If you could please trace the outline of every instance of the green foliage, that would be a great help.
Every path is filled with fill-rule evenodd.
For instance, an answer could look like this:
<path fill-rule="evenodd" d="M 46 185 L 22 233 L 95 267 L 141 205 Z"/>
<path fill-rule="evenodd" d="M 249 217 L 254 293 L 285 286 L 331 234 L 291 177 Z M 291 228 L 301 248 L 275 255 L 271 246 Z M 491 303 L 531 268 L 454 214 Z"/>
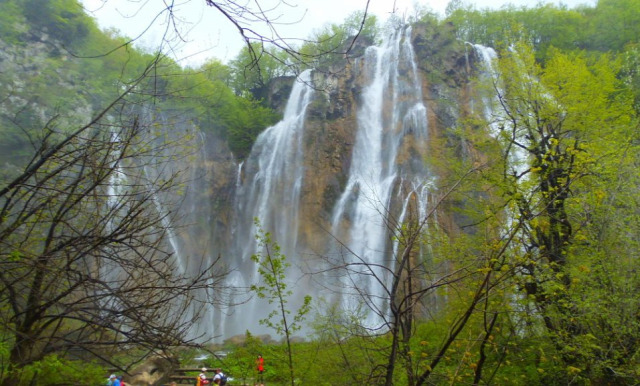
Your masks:
<path fill-rule="evenodd" d="M 101 384 L 105 382 L 106 369 L 96 363 L 62 358 L 55 354 L 45 356 L 42 360 L 33 363 L 21 369 L 20 377 L 19 377 L 21 385 L 35 384 L 40 385 L 47 385 L 82 384 L 86 385 L 91 384 Z M 2 359 L 2 363 L 6 363 L 8 356 L 8 352 L 4 351 L 0 351 L 0 356 Z"/>
<path fill-rule="evenodd" d="M 260 320 L 260 323 L 273 329 L 280 335 L 286 334 L 288 339 L 289 334 L 300 330 L 305 316 L 310 311 L 311 296 L 306 295 L 301 306 L 291 320 L 288 316 L 292 313 L 286 306 L 289 298 L 293 293 L 286 283 L 286 273 L 290 264 L 286 261 L 286 257 L 280 251 L 280 246 L 271 239 L 270 233 L 263 231 L 257 219 L 254 219 L 258 232 L 256 238 L 258 242 L 258 248 L 265 252 L 252 255 L 251 259 L 258 265 L 258 272 L 264 284 L 262 285 L 254 284 L 251 288 L 259 298 L 267 300 L 269 304 L 276 304 L 276 308 L 265 318 Z"/>
<path fill-rule="evenodd" d="M 229 376 L 242 381 L 242 383 L 255 383 L 250 381 L 255 378 L 257 372 L 256 367 L 256 359 L 257 355 L 266 355 L 269 357 L 270 348 L 263 345 L 261 340 L 255 337 L 248 331 L 246 331 L 244 344 L 237 347 L 232 347 L 223 364 L 215 366 L 223 368 L 225 373 Z M 267 366 L 267 376 L 269 373 Z"/>
<path fill-rule="evenodd" d="M 637 229 L 637 217 L 619 211 L 626 205 L 617 199 L 636 190 L 640 181 L 628 174 L 636 165 L 637 118 L 634 113 L 631 93 L 618 78 L 621 62 L 604 55 L 594 59 L 581 54 L 567 54 L 551 49 L 544 67 L 536 63 L 531 46 L 515 43 L 500 59 L 501 115 L 491 117 L 500 123 L 501 131 L 498 138 L 507 150 L 502 183 L 496 181 L 495 186 L 505 190 L 500 195 L 508 199 L 521 231 L 508 267 L 516 267 L 518 274 L 513 277 L 514 289 L 522 291 L 521 310 L 535 309 L 541 318 L 528 318 L 529 322 L 539 327 L 527 339 L 538 335 L 553 352 L 554 362 L 549 368 L 540 368 L 541 379 L 586 382 L 603 379 L 614 374 L 621 379 L 632 376 L 638 361 L 631 354 L 640 348 L 636 340 L 628 338 L 640 333 L 634 320 L 640 310 L 628 289 L 637 287 L 638 281 L 629 277 L 627 256 L 635 254 L 636 240 L 621 236 Z M 514 172 L 509 149 L 521 149 L 519 172 Z"/>
<path fill-rule="evenodd" d="M 270 233 L 263 231 L 257 218 L 253 220 L 257 230 L 256 238 L 258 242 L 258 247 L 262 252 L 252 255 L 251 259 L 258 265 L 258 272 L 264 284 L 263 285 L 255 284 L 251 286 L 251 290 L 255 292 L 259 298 L 267 300 L 269 304 L 276 304 L 275 308 L 270 312 L 266 318 L 260 320 L 260 324 L 266 325 L 274 330 L 280 335 L 284 335 L 287 348 L 287 355 L 291 385 L 295 384 L 294 365 L 291 339 L 293 333 L 301 329 L 306 315 L 310 310 L 312 297 L 306 294 L 301 305 L 291 319 L 291 312 L 287 307 L 288 299 L 293 293 L 286 283 L 286 273 L 289 266 L 284 255 L 280 251 L 280 246 L 271 239 Z"/>
<path fill-rule="evenodd" d="M 517 8 L 513 6 L 496 10 L 483 9 L 479 10 L 462 4 L 450 3 L 446 20 L 455 24 L 459 38 L 471 42 L 496 47 L 515 38 L 527 41 L 534 46 L 536 58 L 543 61 L 547 59 L 549 49 L 553 47 L 568 51 L 582 49 L 605 52 L 621 52 L 627 44 L 637 42 L 637 38 L 640 34 L 640 4 L 635 0 L 610 0 L 598 2 L 596 8 L 582 7 L 574 9 L 546 4 L 531 8 Z"/>
<path fill-rule="evenodd" d="M 179 111 L 197 125 L 201 131 L 213 133 L 220 138 L 227 140 L 229 147 L 240 160 L 247 156 L 258 134 L 277 121 L 278 115 L 272 110 L 264 106 L 249 95 L 245 96 L 235 95 L 232 90 L 225 82 L 229 81 L 226 75 L 232 70 L 218 62 L 210 62 L 198 69 L 181 69 L 173 63 L 168 63 L 160 68 L 156 79 L 150 81 L 149 85 L 153 93 L 160 95 L 158 104 L 161 109 L 165 107 L 171 111 Z"/>
<path fill-rule="evenodd" d="M 586 32 L 586 48 L 605 52 L 612 51 L 622 51 L 628 43 L 637 43 L 640 35 L 640 3 L 636 0 L 599 0 L 593 10 L 585 10 L 588 14 L 589 27 Z"/>
<path fill-rule="evenodd" d="M 378 38 L 379 30 L 377 18 L 373 15 L 369 15 L 363 20 L 364 13 L 360 12 L 355 12 L 347 17 L 341 25 L 334 24 L 326 25 L 321 29 L 313 33 L 308 42 L 304 43 L 299 50 L 305 68 L 312 67 L 325 70 L 330 66 L 336 64 L 341 64 L 345 55 L 354 56 L 359 56 L 363 54 L 362 48 L 376 43 Z M 357 36 L 357 41 L 353 41 Z"/>
<path fill-rule="evenodd" d="M 266 128 L 276 123 L 280 116 L 276 112 L 269 108 L 263 106 L 259 102 L 249 98 L 236 98 L 236 115 L 228 129 L 227 133 L 227 137 L 230 149 L 241 159 L 248 156 L 252 146 L 259 134 Z"/>
<path fill-rule="evenodd" d="M 29 23 L 43 32 L 49 33 L 51 37 L 60 41 L 65 45 L 69 45 L 74 43 L 78 40 L 82 40 L 87 34 L 89 30 L 89 24 L 93 23 L 89 17 L 85 15 L 81 6 L 76 0 L 25 0 L 23 3 L 24 15 Z"/>
<path fill-rule="evenodd" d="M 291 67 L 289 56 L 285 51 L 279 50 L 273 47 L 267 47 L 258 43 L 253 43 L 249 46 L 245 46 L 239 53 L 235 59 L 230 62 L 231 81 L 230 84 L 236 94 L 242 96 L 250 96 L 254 99 L 259 100 L 263 100 L 267 97 L 268 87 L 271 81 L 275 78 L 294 74 Z"/>

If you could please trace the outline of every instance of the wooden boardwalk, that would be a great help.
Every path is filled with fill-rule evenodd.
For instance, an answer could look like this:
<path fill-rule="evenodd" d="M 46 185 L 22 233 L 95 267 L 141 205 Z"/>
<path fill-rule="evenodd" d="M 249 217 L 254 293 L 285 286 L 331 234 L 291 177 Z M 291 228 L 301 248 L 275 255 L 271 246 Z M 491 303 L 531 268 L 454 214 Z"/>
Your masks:
<path fill-rule="evenodd" d="M 188 385 L 192 386 L 195 385 L 197 375 L 201 373 L 201 368 L 180 368 L 174 370 L 174 373 L 169 376 L 170 381 L 176 382 L 177 385 Z M 213 382 L 213 377 L 215 374 L 215 368 L 210 371 L 207 371 L 207 378 L 210 382 L 210 385 L 215 385 Z M 195 375 L 184 375 L 189 372 L 195 373 Z M 167 383 L 166 386 L 170 386 L 170 383 Z"/>
<path fill-rule="evenodd" d="M 201 368 L 179 368 L 173 370 L 173 374 L 169 375 L 169 382 L 162 385 L 165 386 L 170 386 L 172 382 L 176 382 L 176 386 L 194 386 L 196 382 L 197 375 L 201 373 Z M 213 378 L 215 374 L 215 367 L 206 372 L 207 374 L 207 378 L 210 382 L 210 386 L 216 386 L 213 382 Z M 231 384 L 239 384 L 237 385 L 246 384 L 253 385 L 253 378 L 248 378 L 243 382 L 237 380 Z M 193 373 L 193 375 L 184 375 L 187 373 Z M 113 373 L 116 371 L 112 371 Z"/>

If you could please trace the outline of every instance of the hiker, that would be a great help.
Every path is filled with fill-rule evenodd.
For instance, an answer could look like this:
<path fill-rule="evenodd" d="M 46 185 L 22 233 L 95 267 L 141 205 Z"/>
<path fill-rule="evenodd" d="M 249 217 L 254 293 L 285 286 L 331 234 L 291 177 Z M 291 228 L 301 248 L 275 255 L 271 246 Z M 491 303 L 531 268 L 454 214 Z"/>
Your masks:
<path fill-rule="evenodd" d="M 209 380 L 207 378 L 206 373 L 207 369 L 205 368 L 201 368 L 202 372 L 198 375 L 196 382 L 196 386 L 202 386 L 207 385 L 209 384 Z"/>
<path fill-rule="evenodd" d="M 109 386 L 121 386 L 121 382 L 119 378 L 114 374 L 110 374 L 112 375 L 110 376 L 107 384 Z"/>
<path fill-rule="evenodd" d="M 222 372 L 220 368 L 218 368 L 214 371 L 216 371 L 216 375 L 214 376 L 213 381 L 214 383 L 221 386 L 226 385 L 227 381 L 227 378 L 225 374 L 223 373 Z"/>
<path fill-rule="evenodd" d="M 256 362 L 258 374 L 257 379 L 256 379 L 258 383 L 255 385 L 264 386 L 263 371 L 264 373 L 264 361 L 262 356 L 258 354 Z"/>

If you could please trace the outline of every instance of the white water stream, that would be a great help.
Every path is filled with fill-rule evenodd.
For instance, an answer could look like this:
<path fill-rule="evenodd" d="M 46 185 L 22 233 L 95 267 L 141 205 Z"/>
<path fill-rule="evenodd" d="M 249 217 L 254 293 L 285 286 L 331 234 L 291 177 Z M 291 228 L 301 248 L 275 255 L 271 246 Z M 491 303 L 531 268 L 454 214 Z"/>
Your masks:
<path fill-rule="evenodd" d="M 258 321 L 266 316 L 270 310 L 265 301 L 246 291 L 259 280 L 256 263 L 251 260 L 252 254 L 261 253 L 255 238 L 258 231 L 254 223 L 254 218 L 258 220 L 262 229 L 271 234 L 272 238 L 281 247 L 281 251 L 290 261 L 295 258 L 298 232 L 300 197 L 304 174 L 304 159 L 303 142 L 305 114 L 314 92 L 311 86 L 311 71 L 305 71 L 299 76 L 292 89 L 282 120 L 259 135 L 247 160 L 238 167 L 237 177 L 236 218 L 237 224 L 233 234 L 235 254 L 231 275 L 227 282 L 237 290 L 236 294 L 228 299 L 229 308 L 217 328 L 216 333 L 226 336 L 243 333 L 248 329 L 255 331 L 263 330 Z M 236 312 L 232 306 L 238 303 L 243 303 Z M 247 179 L 242 181 L 242 172 L 247 174 Z"/>
<path fill-rule="evenodd" d="M 332 233 L 341 238 L 353 255 L 346 261 L 351 265 L 350 274 L 344 277 L 342 285 L 346 290 L 343 306 L 354 311 L 365 301 L 369 310 L 365 310 L 368 327 L 375 328 L 382 322 L 382 318 L 387 312 L 389 299 L 386 288 L 390 283 L 389 269 L 393 269 L 395 260 L 390 250 L 389 230 L 385 220 L 392 212 L 392 193 L 397 190 L 397 200 L 403 204 L 399 219 L 403 222 L 409 197 L 415 194 L 421 212 L 425 214 L 431 178 L 421 159 L 406 163 L 398 162 L 398 155 L 406 135 L 413 135 L 414 146 L 424 147 L 428 138 L 426 108 L 423 103 L 420 79 L 417 72 L 413 49 L 410 42 L 411 29 L 398 30 L 379 47 L 368 47 L 365 56 L 365 70 L 369 76 L 369 82 L 363 90 L 358 113 L 358 127 L 347 184 L 333 211 L 332 220 Z M 392 250 L 397 250 L 397 246 L 392 245 Z"/>
<path fill-rule="evenodd" d="M 388 310 L 389 298 L 385 287 L 391 283 L 387 269 L 393 270 L 398 246 L 385 222 L 389 215 L 401 224 L 409 214 L 410 205 L 421 219 L 426 215 L 435 177 L 425 164 L 428 141 L 427 107 L 423 102 L 422 87 L 411 43 L 411 29 L 399 28 L 379 46 L 367 48 L 362 64 L 362 90 L 357 99 L 357 127 L 347 129 L 356 131 L 348 174 L 330 212 L 330 232 L 353 253 L 347 259 L 347 263 L 367 263 L 353 268 L 348 275 L 343 275 L 338 283 L 316 278 L 322 287 L 342 292 L 338 297 L 343 308 L 354 310 L 365 304 L 364 311 L 367 325 L 373 328 L 380 327 Z M 281 121 L 264 131 L 257 139 L 248 158 L 237 166 L 230 177 L 235 189 L 233 217 L 219 222 L 231 227 L 229 231 L 232 240 L 225 246 L 213 246 L 221 250 L 227 267 L 231 272 L 225 284 L 233 288 L 233 294 L 223 296 L 227 306 L 207 311 L 199 331 L 225 338 L 250 330 L 254 334 L 274 333 L 258 324 L 272 309 L 266 300 L 253 296 L 248 289 L 260 279 L 251 256 L 260 252 L 255 237 L 257 233 L 253 218 L 258 219 L 261 226 L 278 244 L 292 266 L 287 275 L 288 285 L 294 292 L 287 307 L 294 313 L 304 295 L 311 294 L 316 302 L 320 300 L 317 285 L 299 277 L 303 271 L 298 266 L 308 246 L 299 240 L 301 220 L 300 203 L 305 184 L 305 124 L 307 109 L 314 97 L 321 97 L 312 87 L 311 71 L 305 71 L 294 84 Z M 182 239 L 173 244 L 178 259 L 180 247 L 189 245 Z M 201 213 L 210 211 L 214 204 L 209 202 L 210 208 L 200 208 Z M 213 259 L 208 249 L 204 258 Z M 203 184 L 198 190 L 209 189 Z M 213 202 L 218 197 L 206 197 Z M 189 261 L 188 271 L 194 265 Z M 329 237 L 320 233 L 318 237 Z M 327 243 L 327 249 L 334 248 Z"/>

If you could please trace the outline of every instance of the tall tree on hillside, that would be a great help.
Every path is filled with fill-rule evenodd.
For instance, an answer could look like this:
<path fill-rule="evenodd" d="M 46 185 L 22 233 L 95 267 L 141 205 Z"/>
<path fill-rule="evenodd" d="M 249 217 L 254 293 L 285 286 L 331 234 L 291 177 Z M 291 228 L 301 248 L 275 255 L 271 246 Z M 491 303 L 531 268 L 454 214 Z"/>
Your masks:
<path fill-rule="evenodd" d="M 633 198 L 638 187 L 637 173 L 632 172 L 637 164 L 637 118 L 634 114 L 631 92 L 616 78 L 621 65 L 605 56 L 593 61 L 579 55 L 565 55 L 554 51 L 544 68 L 536 64 L 530 46 L 518 45 L 506 51 L 500 62 L 500 80 L 497 88 L 499 109 L 494 117 L 498 137 L 504 144 L 505 165 L 503 186 L 517 217 L 523 224 L 518 240 L 521 254 L 512 264 L 518 267 L 517 286 L 526 295 L 525 302 L 533 306 L 550 340 L 556 348 L 563 372 L 550 375 L 554 379 L 584 377 L 592 380 L 614 376 L 625 377 L 637 361 L 631 353 L 637 353 L 640 346 L 637 340 L 640 310 L 631 292 L 640 285 L 640 280 L 626 273 L 637 261 L 637 237 L 633 236 L 639 224 Z"/>

